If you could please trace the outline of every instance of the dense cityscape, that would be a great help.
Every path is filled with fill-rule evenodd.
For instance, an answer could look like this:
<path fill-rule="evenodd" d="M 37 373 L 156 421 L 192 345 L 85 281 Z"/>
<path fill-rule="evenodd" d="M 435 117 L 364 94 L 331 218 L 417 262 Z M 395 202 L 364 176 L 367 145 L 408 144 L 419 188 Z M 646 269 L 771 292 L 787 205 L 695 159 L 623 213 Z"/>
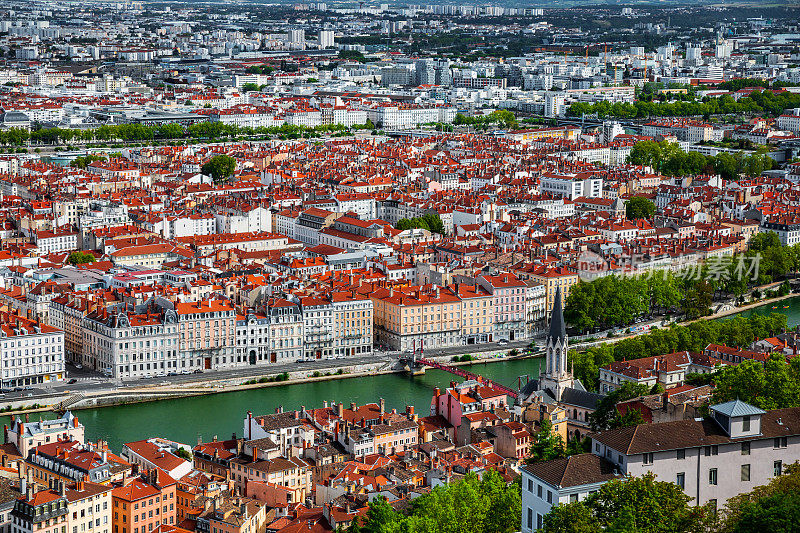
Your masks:
<path fill-rule="evenodd" d="M 0 0 L 0 413 L 6 416 L 0 454 L 0 533 L 294 533 L 793 532 L 800 512 L 800 138 L 800 13 L 792 2 L 724 4 L 697 2 L 485 4 L 182 2 L 139 0 Z M 193 397 L 223 405 L 234 394 L 247 408 L 186 412 Z M 148 424 L 132 423 L 134 413 L 157 413 Z M 124 406 L 112 423 L 98 413 Z"/>

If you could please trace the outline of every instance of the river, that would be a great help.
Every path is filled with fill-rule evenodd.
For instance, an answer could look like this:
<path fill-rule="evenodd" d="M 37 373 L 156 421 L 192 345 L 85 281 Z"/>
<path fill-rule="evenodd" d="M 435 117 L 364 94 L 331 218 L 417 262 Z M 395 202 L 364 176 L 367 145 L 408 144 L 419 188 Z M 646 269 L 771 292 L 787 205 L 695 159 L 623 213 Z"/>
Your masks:
<path fill-rule="evenodd" d="M 800 295 L 772 304 L 763 305 L 731 316 L 741 316 L 748 317 L 754 314 L 767 315 L 774 313 L 779 313 L 787 315 L 787 327 L 792 328 L 800 325 Z"/>
<path fill-rule="evenodd" d="M 76 411 L 77 416 L 87 429 L 87 439 L 106 439 L 113 450 L 120 451 L 123 443 L 155 436 L 165 437 L 189 444 L 197 443 L 197 439 L 210 440 L 215 434 L 221 439 L 230 437 L 233 432 L 241 436 L 243 418 L 249 409 L 256 415 L 271 413 L 281 404 L 285 410 L 320 407 L 323 401 L 365 404 L 384 398 L 388 409 L 404 410 L 406 405 L 413 405 L 417 413 L 425 417 L 429 412 L 432 393 L 435 387 L 445 388 L 454 377 L 442 371 L 429 369 L 425 375 L 412 377 L 400 374 L 392 374 L 276 386 L 225 393 Z M 527 376 L 537 378 L 543 358 L 472 364 L 470 370 L 516 389 L 518 376 Z M 744 317 L 754 313 L 767 315 L 774 312 L 787 314 L 789 327 L 800 325 L 800 297 L 795 297 L 775 304 L 776 309 L 770 304 L 741 313 Z M 53 418 L 54 413 L 33 413 L 32 417 Z M 0 417 L 3 424 L 9 423 L 8 417 Z"/>
<path fill-rule="evenodd" d="M 221 439 L 230 438 L 233 432 L 241 437 L 243 420 L 247 411 L 251 410 L 255 415 L 271 413 L 280 405 L 286 410 L 321 407 L 322 401 L 365 404 L 385 398 L 387 409 L 404 410 L 406 405 L 413 405 L 420 417 L 429 414 L 433 388 L 446 388 L 451 380 L 461 380 L 443 371 L 428 369 L 425 375 L 411 377 L 403 374 L 391 374 L 276 386 L 200 396 L 75 411 L 81 423 L 85 424 L 87 440 L 105 439 L 113 451 L 120 452 L 122 444 L 155 436 L 164 437 L 192 445 L 199 439 L 210 440 L 216 435 Z M 473 364 L 467 369 L 515 389 L 520 376 L 529 375 L 532 380 L 538 376 L 542 358 Z M 54 413 L 32 413 L 31 418 L 53 418 Z M 9 424 L 9 417 L 2 417 L 2 424 Z"/>

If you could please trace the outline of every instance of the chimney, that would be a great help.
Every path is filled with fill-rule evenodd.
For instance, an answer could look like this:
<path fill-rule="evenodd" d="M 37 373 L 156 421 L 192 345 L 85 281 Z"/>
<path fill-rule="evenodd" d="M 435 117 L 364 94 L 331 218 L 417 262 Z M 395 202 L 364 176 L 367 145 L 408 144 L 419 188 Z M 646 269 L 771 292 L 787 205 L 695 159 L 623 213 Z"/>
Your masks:
<path fill-rule="evenodd" d="M 342 402 L 339 402 L 337 408 L 337 416 L 342 419 L 344 410 Z"/>
<path fill-rule="evenodd" d="M 380 398 L 379 401 L 380 414 L 383 415 L 385 412 L 385 402 L 384 398 Z"/>
<path fill-rule="evenodd" d="M 356 403 L 351 401 L 350 408 L 353 412 L 357 411 Z"/>

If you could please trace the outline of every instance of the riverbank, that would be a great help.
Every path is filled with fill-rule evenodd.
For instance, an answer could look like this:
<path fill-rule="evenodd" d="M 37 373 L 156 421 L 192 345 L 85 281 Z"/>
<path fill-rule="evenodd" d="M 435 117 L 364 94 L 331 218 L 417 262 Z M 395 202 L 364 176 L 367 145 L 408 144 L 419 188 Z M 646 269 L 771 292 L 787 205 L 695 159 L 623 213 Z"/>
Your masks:
<path fill-rule="evenodd" d="M 137 403 L 113 405 L 79 410 L 74 413 L 86 428 L 86 439 L 93 441 L 100 439 L 108 442 L 112 450 L 119 450 L 126 443 L 157 436 L 194 446 L 200 437 L 208 442 L 215 435 L 227 440 L 234 433 L 241 436 L 247 410 L 259 415 L 275 412 L 276 408 L 282 407 L 287 411 L 322 406 L 324 402 L 362 405 L 377 402 L 383 397 L 389 410 L 396 408 L 402 412 L 406 406 L 413 406 L 422 417 L 429 413 L 434 388 L 446 389 L 451 381 L 459 379 L 444 371 L 428 368 L 425 374 L 414 376 L 404 372 L 398 372 L 359 376 L 351 374 L 337 379 L 314 379 L 296 383 L 286 382 L 266 386 L 224 390 L 225 394 L 203 394 Z M 544 362 L 541 357 L 521 359 L 487 359 L 479 361 L 471 367 L 471 371 L 515 390 L 521 375 L 523 384 L 529 379 L 536 379 Z M 56 418 L 56 414 L 50 411 L 30 415 L 31 420 Z M 9 417 L 0 417 L 0 424 L 9 424 Z"/>
<path fill-rule="evenodd" d="M 297 385 L 328 381 L 406 373 L 409 371 L 397 362 L 379 362 L 345 367 L 336 366 L 312 371 L 305 370 L 288 373 L 288 380 L 257 381 L 249 380 L 243 383 L 241 378 L 202 379 L 181 383 L 172 383 L 138 387 L 123 386 L 111 389 L 77 394 L 67 393 L 52 396 L 39 401 L 42 406 L 36 409 L 18 409 L 2 413 L 8 416 L 54 411 L 79 410 L 153 402 L 198 396 L 212 395 L 291 385 Z M 454 362 L 451 355 L 429 356 L 430 359 L 453 366 L 467 366 L 510 361 L 540 357 L 540 353 L 498 356 L 496 351 L 473 354 L 474 360 Z M 278 375 L 264 374 L 263 377 L 274 377 Z M 23 406 L 27 403 L 21 400 L 17 402 Z"/>

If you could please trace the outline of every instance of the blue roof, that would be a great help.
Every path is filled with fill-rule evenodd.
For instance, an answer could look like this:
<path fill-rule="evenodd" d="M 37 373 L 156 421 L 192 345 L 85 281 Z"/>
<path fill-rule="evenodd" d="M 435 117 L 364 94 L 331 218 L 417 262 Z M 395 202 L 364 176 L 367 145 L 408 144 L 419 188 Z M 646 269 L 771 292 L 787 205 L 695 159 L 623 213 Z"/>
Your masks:
<path fill-rule="evenodd" d="M 761 409 L 737 399 L 731 401 L 709 407 L 710 410 L 720 413 L 729 417 L 751 416 L 756 415 L 762 415 L 766 413 L 765 411 Z"/>

